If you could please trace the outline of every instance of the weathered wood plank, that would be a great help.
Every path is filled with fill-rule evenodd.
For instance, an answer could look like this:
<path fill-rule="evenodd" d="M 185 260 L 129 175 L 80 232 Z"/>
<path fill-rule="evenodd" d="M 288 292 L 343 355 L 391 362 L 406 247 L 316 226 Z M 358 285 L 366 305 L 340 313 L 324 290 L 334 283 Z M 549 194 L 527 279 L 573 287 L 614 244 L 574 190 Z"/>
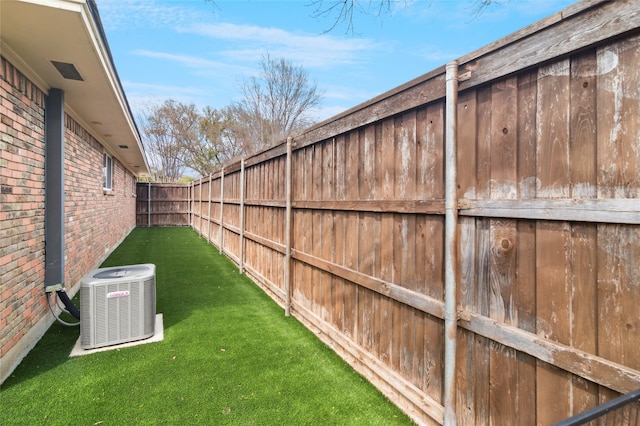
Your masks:
<path fill-rule="evenodd" d="M 278 243 L 254 233 L 253 232 L 245 231 L 244 236 L 248 239 L 260 245 L 267 247 L 272 250 L 276 251 L 283 254 L 285 253 L 285 248 L 284 244 Z M 229 229 L 226 226 L 225 229 Z M 239 235 L 239 229 L 238 232 Z"/>
<path fill-rule="evenodd" d="M 334 213 L 330 211 L 322 211 L 322 258 L 332 263 L 335 263 L 335 230 L 333 216 Z M 322 317 L 326 322 L 333 323 L 332 315 L 333 311 L 332 304 L 337 304 L 342 305 L 342 300 L 332 300 L 332 296 L 334 291 L 334 277 L 332 274 L 322 273 L 320 283 L 322 291 L 321 301 L 322 311 L 321 310 Z"/>
<path fill-rule="evenodd" d="M 537 264 L 537 300 L 538 334 L 547 339 L 570 345 L 571 341 L 572 307 L 571 300 L 572 287 L 569 268 L 570 252 L 570 227 L 561 223 L 538 223 L 536 236 L 537 240 L 536 252 Z M 537 402 L 538 406 L 537 420 L 545 424 L 550 424 L 573 415 L 571 408 L 570 401 L 552 395 L 569 394 L 571 390 L 571 378 L 567 373 L 549 365 L 539 365 L 537 371 Z M 548 302 L 553 299 L 553 303 Z"/>
<path fill-rule="evenodd" d="M 434 201 L 444 199 L 444 178 L 445 180 L 444 149 L 445 139 L 444 135 L 445 121 L 444 117 L 445 113 L 445 106 L 444 102 L 437 102 L 426 106 L 424 116 L 421 113 L 418 117 L 424 121 L 419 125 L 417 135 L 421 143 L 418 147 L 419 151 L 417 155 L 418 171 L 418 193 L 422 196 L 418 198 Z M 465 166 L 466 168 L 468 164 L 465 158 Z"/>
<path fill-rule="evenodd" d="M 583 378 L 600 384 L 621 393 L 627 393 L 640 388 L 640 370 L 628 367 L 600 356 L 594 355 L 543 337 L 491 319 L 473 312 L 465 311 L 459 313 L 459 325 L 463 328 L 486 338 L 530 355 L 560 371 L 565 375 L 569 372 Z M 553 404 L 540 407 L 551 409 Z M 556 393 L 556 400 L 560 394 Z"/>
<path fill-rule="evenodd" d="M 591 13 L 591 3 L 578 4 L 570 10 L 569 16 L 565 16 L 560 12 L 541 25 L 537 24 L 531 30 L 527 29 L 522 30 L 525 36 L 508 38 L 497 42 L 485 49 L 473 52 L 458 59 L 462 72 L 472 71 L 469 79 L 460 83 L 461 91 L 562 56 L 616 36 L 627 31 L 637 30 L 640 26 L 640 11 L 635 0 L 621 0 L 613 2 L 597 2 L 599 13 Z"/>
<path fill-rule="evenodd" d="M 295 201 L 291 204 L 294 209 L 312 209 L 375 212 L 406 213 L 437 214 L 444 215 L 444 199 L 436 199 L 434 200 L 356 200 L 322 201 L 318 200 L 308 201 Z M 249 201 L 245 204 L 254 205 L 254 201 Z M 282 207 L 279 203 L 274 205 L 270 204 L 275 207 Z"/>
<path fill-rule="evenodd" d="M 376 224 L 376 216 L 372 213 L 363 213 L 355 218 L 354 226 L 358 226 L 358 237 L 353 248 L 348 252 L 353 254 L 347 257 L 353 259 L 349 262 L 345 263 L 346 268 L 351 265 L 350 269 L 356 269 L 360 273 L 367 276 L 375 276 L 376 270 L 376 265 L 379 255 L 379 230 Z M 375 336 L 375 311 L 374 292 L 366 288 L 357 288 L 358 306 L 358 322 L 357 327 L 359 331 L 358 343 L 369 351 L 373 351 Z M 356 213 L 351 213 L 349 217 L 354 217 Z"/>
<path fill-rule="evenodd" d="M 416 114 L 415 110 L 410 110 L 395 118 L 395 135 L 394 137 L 396 149 L 395 156 L 395 177 L 394 182 L 395 186 L 394 191 L 396 200 L 408 200 L 415 199 L 416 195 Z"/>
<path fill-rule="evenodd" d="M 459 200 L 460 211 L 458 215 L 467 216 L 504 218 L 544 220 L 587 222 L 633 224 L 640 224 L 640 199 L 634 198 L 600 199 L 577 199 L 569 198 L 565 199 L 508 200 Z"/>
<path fill-rule="evenodd" d="M 640 36 L 635 36 L 598 49 L 597 53 L 598 67 L 597 92 L 598 111 L 597 118 L 597 137 L 598 145 L 597 158 L 599 174 L 598 179 L 598 198 L 640 198 L 640 178 L 638 172 L 640 168 L 640 151 L 637 146 L 640 135 L 640 118 L 637 112 L 640 108 L 640 55 L 639 50 Z M 638 10 L 636 3 L 636 14 Z"/>
<path fill-rule="evenodd" d="M 596 130 L 597 116 L 597 59 L 595 50 L 589 50 L 572 58 L 570 78 L 571 102 L 570 145 L 572 198 L 596 199 L 597 195 L 597 134 Z M 573 297 L 572 346 L 588 353 L 597 354 L 597 337 L 598 333 L 597 316 L 598 309 L 597 302 L 597 226 L 589 223 L 578 223 L 573 225 L 571 231 L 573 258 Z M 574 376 L 572 385 L 573 391 L 573 412 L 578 413 L 598 404 L 599 386 L 578 376 Z"/>
<path fill-rule="evenodd" d="M 516 225 L 516 268 L 513 293 L 517 322 L 512 325 L 535 334 L 537 321 L 536 312 L 536 229 L 535 222 L 529 221 L 518 221 Z M 517 393 L 514 397 L 516 402 L 515 423 L 520 424 L 536 424 L 536 412 L 531 406 L 536 397 L 536 359 L 528 354 L 516 351 L 517 365 L 516 382 L 517 380 Z"/>
<path fill-rule="evenodd" d="M 310 128 L 295 136 L 294 140 L 297 146 L 302 147 L 312 144 L 316 141 L 326 139 L 355 128 L 366 126 L 405 111 L 428 103 L 434 100 L 444 97 L 445 85 L 444 66 L 433 71 L 369 101 L 355 107 L 331 119 Z"/>
<path fill-rule="evenodd" d="M 478 424 L 475 420 L 476 409 L 475 404 L 474 366 L 473 345 L 475 334 L 464 329 L 459 328 L 456 340 L 457 344 L 456 359 L 457 373 L 455 377 L 456 385 L 456 419 L 459 424 L 465 425 Z"/>
<path fill-rule="evenodd" d="M 570 141 L 570 60 L 566 59 L 539 68 L 538 87 L 538 104 L 536 117 L 538 141 L 537 148 L 537 198 L 566 199 L 570 196 L 571 174 L 569 151 Z M 538 222 L 536 231 L 537 293 L 536 309 L 538 320 L 537 333 L 545 338 L 570 346 L 572 341 L 572 310 L 571 297 L 572 291 L 570 265 L 571 254 L 570 245 L 570 225 L 562 222 Z M 568 394 L 572 391 L 572 379 L 568 373 L 548 364 L 538 364 L 536 381 L 537 421 L 547 425 L 573 415 L 571 401 L 558 398 L 551 395 Z"/>
<path fill-rule="evenodd" d="M 393 317 L 392 300 L 388 297 L 377 292 L 375 296 L 378 304 L 376 308 L 377 335 L 379 336 L 377 343 L 378 355 L 383 362 L 390 365 L 391 358 L 393 327 Z M 385 283 L 394 283 L 393 269 L 392 265 L 394 253 L 393 240 L 393 214 L 383 213 L 380 219 L 381 234 L 380 254 L 381 263 L 378 277 Z"/>
<path fill-rule="evenodd" d="M 444 302 L 412 291 L 382 279 L 372 277 L 368 275 L 319 258 L 312 255 L 294 250 L 292 254 L 292 258 L 305 263 L 318 269 L 325 271 L 366 288 L 386 297 L 413 307 L 440 319 L 444 318 L 443 310 L 444 308 Z"/>
<path fill-rule="evenodd" d="M 491 86 L 479 88 L 476 95 L 476 110 L 477 118 L 476 123 L 477 127 L 476 142 L 476 168 L 475 172 L 476 176 L 475 184 L 476 182 L 475 195 L 477 198 L 488 199 L 490 194 L 491 174 L 490 166 L 491 164 L 491 118 L 492 110 L 491 95 L 492 91 Z M 463 164 L 458 167 L 464 169 Z"/>
<path fill-rule="evenodd" d="M 346 214 L 343 212 L 333 212 L 333 236 L 334 244 L 331 261 L 336 264 L 344 266 L 347 240 L 346 236 L 348 235 L 346 228 Z M 342 322 L 343 320 L 343 315 L 342 311 L 346 302 L 344 299 L 344 283 L 341 281 L 335 284 L 341 287 L 340 292 L 340 300 L 343 302 L 340 306 L 340 325 L 339 329 L 343 330 Z"/>
<path fill-rule="evenodd" d="M 492 106 L 490 130 L 491 137 L 490 152 L 490 183 L 489 190 L 491 199 L 513 199 L 517 198 L 517 87 L 517 78 L 513 77 L 493 84 L 491 88 L 491 102 Z M 517 323 L 517 310 L 513 294 L 516 280 L 516 221 L 495 219 L 489 222 L 489 297 L 489 317 L 507 324 Z M 499 423 L 509 423 L 517 418 L 517 405 L 512 403 L 518 392 L 517 372 L 518 364 L 515 350 L 492 342 L 490 348 L 490 410 L 492 421 Z"/>
<path fill-rule="evenodd" d="M 457 154 L 458 170 L 458 184 L 460 187 L 458 194 L 459 198 L 475 199 L 477 186 L 476 177 L 477 162 L 476 153 L 477 121 L 476 94 L 476 90 L 469 90 L 459 94 L 458 101 L 458 142 L 457 146 L 458 150 Z"/>
<path fill-rule="evenodd" d="M 640 226 L 628 227 L 617 225 L 599 225 L 597 234 L 598 248 L 597 276 L 598 290 L 598 354 L 612 361 L 640 370 L 640 360 L 638 356 L 638 342 L 640 342 L 640 294 L 638 290 L 640 282 L 640 271 L 636 264 L 640 254 Z"/>

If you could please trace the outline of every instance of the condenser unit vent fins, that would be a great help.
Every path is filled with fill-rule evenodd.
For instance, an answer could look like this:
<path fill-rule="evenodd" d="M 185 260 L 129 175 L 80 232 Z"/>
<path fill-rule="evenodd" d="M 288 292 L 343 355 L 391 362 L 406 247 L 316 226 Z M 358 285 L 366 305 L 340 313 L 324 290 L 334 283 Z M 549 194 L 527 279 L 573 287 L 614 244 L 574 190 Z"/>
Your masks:
<path fill-rule="evenodd" d="M 155 284 L 155 264 L 144 264 L 96 269 L 90 272 L 81 282 L 80 308 L 81 318 L 81 348 L 90 349 L 144 339 L 154 335 L 155 325 L 156 297 Z"/>

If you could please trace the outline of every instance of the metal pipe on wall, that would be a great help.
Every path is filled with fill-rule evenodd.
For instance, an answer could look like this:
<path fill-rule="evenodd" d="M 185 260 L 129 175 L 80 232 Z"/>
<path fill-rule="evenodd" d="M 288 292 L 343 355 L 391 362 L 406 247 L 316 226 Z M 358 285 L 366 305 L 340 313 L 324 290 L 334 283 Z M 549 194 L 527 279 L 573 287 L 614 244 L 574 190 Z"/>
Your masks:
<path fill-rule="evenodd" d="M 65 279 L 65 208 L 64 175 L 64 92 L 60 89 L 50 89 L 49 93 L 46 98 L 45 117 L 45 187 L 44 200 L 45 206 L 44 229 L 46 246 L 45 255 L 45 288 L 52 286 L 61 286 Z"/>
<path fill-rule="evenodd" d="M 455 369 L 456 365 L 457 305 L 456 297 L 457 287 L 456 261 L 457 255 L 457 240 L 456 235 L 458 218 L 457 203 L 457 114 L 458 92 L 458 65 L 455 60 L 446 64 L 446 103 L 445 176 L 445 310 L 445 343 L 444 426 L 452 426 L 456 424 L 456 408 Z"/>

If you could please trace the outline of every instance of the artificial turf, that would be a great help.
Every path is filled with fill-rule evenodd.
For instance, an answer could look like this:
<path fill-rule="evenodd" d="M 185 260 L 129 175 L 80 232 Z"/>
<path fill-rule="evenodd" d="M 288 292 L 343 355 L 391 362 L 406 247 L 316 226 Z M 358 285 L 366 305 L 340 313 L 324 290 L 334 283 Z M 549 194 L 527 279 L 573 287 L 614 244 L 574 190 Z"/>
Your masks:
<path fill-rule="evenodd" d="M 67 357 L 79 335 L 79 327 L 69 328 L 55 323 L 0 389 L 0 425 L 169 425 L 207 424 L 218 425 L 377 425 L 411 424 L 411 420 L 294 318 L 284 316 L 283 310 L 252 282 L 238 272 L 237 267 L 189 228 L 136 228 L 101 266 L 154 263 L 156 267 L 157 312 L 163 314 L 164 341 L 72 358 Z"/>

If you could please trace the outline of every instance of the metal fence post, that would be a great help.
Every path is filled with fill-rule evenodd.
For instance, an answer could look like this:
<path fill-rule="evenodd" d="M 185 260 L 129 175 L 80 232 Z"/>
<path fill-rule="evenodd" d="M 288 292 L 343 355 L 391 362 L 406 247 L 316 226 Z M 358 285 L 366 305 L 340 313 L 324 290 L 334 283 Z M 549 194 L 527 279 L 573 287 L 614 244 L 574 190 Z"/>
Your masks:
<path fill-rule="evenodd" d="M 455 60 L 446 64 L 446 120 L 445 165 L 446 169 L 445 196 L 445 314 L 445 371 L 444 394 L 444 425 L 451 426 L 456 425 L 456 403 L 455 374 L 457 325 L 456 298 L 457 275 L 456 271 L 457 243 L 456 233 L 458 217 L 457 210 L 457 113 L 458 88 L 458 65 Z"/>

